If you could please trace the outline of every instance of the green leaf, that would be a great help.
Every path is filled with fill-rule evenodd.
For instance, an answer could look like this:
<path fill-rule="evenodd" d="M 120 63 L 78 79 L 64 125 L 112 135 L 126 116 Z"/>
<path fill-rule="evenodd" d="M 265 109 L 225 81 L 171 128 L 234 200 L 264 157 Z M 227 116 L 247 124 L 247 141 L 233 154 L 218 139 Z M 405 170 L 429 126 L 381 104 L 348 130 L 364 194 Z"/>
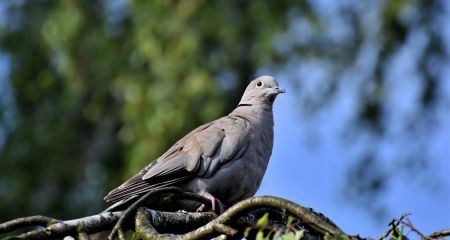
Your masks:
<path fill-rule="evenodd" d="M 277 240 L 281 238 L 281 232 L 280 231 L 276 231 L 274 235 L 273 236 L 273 240 Z"/>
<path fill-rule="evenodd" d="M 333 240 L 334 239 L 331 235 L 327 233 L 324 237 L 324 240 Z"/>
<path fill-rule="evenodd" d="M 334 239 L 337 240 L 349 240 L 348 236 L 342 234 L 338 234 L 334 236 Z"/>
<path fill-rule="evenodd" d="M 292 216 L 288 216 L 287 226 L 290 226 L 292 223 L 294 219 Z"/>
<path fill-rule="evenodd" d="M 268 224 L 269 220 L 269 213 L 266 213 L 257 221 L 256 226 L 257 227 L 261 229 L 266 228 Z"/>
<path fill-rule="evenodd" d="M 285 234 L 280 237 L 280 239 L 285 240 L 295 240 L 295 234 L 293 232 L 289 232 Z"/>
<path fill-rule="evenodd" d="M 256 240 L 264 240 L 264 235 L 262 230 L 259 230 L 256 235 Z"/>
<path fill-rule="evenodd" d="M 244 232 L 244 237 L 247 238 L 252 228 L 251 227 L 247 227 Z"/>
<path fill-rule="evenodd" d="M 295 240 L 299 240 L 303 237 L 304 233 L 304 229 L 299 230 L 295 231 Z"/>

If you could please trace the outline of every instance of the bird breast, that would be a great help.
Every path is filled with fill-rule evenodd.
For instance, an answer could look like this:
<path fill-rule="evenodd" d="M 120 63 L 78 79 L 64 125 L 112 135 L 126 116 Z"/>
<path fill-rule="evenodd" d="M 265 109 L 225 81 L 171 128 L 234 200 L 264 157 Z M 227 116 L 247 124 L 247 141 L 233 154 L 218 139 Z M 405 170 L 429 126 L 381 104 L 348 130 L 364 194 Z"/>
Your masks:
<path fill-rule="evenodd" d="M 242 137 L 247 140 L 242 144 L 246 146 L 245 150 L 241 155 L 236 158 L 231 160 L 220 166 L 220 170 L 216 171 L 215 174 L 207 178 L 195 178 L 188 185 L 191 191 L 203 194 L 207 192 L 219 199 L 226 205 L 230 206 L 236 202 L 252 196 L 256 193 L 261 183 L 268 164 L 269 159 L 272 152 L 273 142 L 273 119 L 270 111 L 267 116 L 250 115 L 246 115 L 245 121 L 250 121 L 247 125 L 249 129 L 241 134 L 247 135 Z"/>

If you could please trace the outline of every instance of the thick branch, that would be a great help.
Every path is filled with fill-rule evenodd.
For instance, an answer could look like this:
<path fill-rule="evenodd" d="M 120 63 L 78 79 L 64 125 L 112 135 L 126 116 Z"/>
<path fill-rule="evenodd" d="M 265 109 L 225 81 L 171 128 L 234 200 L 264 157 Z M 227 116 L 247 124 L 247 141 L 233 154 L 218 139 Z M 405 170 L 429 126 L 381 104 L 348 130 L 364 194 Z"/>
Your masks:
<path fill-rule="evenodd" d="M 77 219 L 65 221 L 61 221 L 51 225 L 43 229 L 34 230 L 17 236 L 11 237 L 5 239 L 49 239 L 58 238 L 66 236 L 76 236 L 80 226 L 83 226 L 83 231 L 87 233 L 93 233 L 105 230 L 111 229 L 114 224 L 120 216 L 122 212 L 105 212 L 100 214 Z M 35 227 L 35 224 L 31 225 Z"/>
<path fill-rule="evenodd" d="M 218 216 L 213 212 L 167 212 L 157 211 L 145 208 L 141 208 L 141 217 L 145 217 L 159 232 L 166 233 L 171 233 L 176 234 L 185 233 L 192 230 L 197 228 L 206 224 Z M 138 218 L 139 216 L 135 217 Z"/>
<path fill-rule="evenodd" d="M 151 206 L 156 207 L 161 206 L 165 209 L 171 209 L 174 211 L 181 209 L 190 209 L 188 210 L 196 209 L 202 204 L 204 204 L 210 208 L 211 206 L 210 201 L 206 198 L 197 194 L 192 193 L 183 191 L 178 188 L 172 187 L 167 188 L 157 189 L 150 191 L 141 197 L 127 208 L 119 219 L 114 226 L 108 238 L 108 239 L 113 240 L 117 234 L 120 239 L 125 239 L 121 236 L 122 234 L 122 230 L 124 223 L 130 215 L 134 215 L 137 209 L 141 206 Z M 180 203 L 180 199 L 184 200 Z"/>
<path fill-rule="evenodd" d="M 163 240 L 186 239 L 199 239 L 220 234 L 233 235 L 238 231 L 228 226 L 218 223 L 210 224 L 212 220 L 217 216 L 213 213 L 209 213 L 207 216 L 205 213 L 201 213 L 196 216 L 191 215 L 192 213 L 187 214 L 185 213 L 166 213 L 162 214 L 152 210 L 148 210 L 141 208 L 138 212 L 136 218 L 136 233 L 142 238 L 148 240 Z M 159 224 L 162 222 L 170 222 L 170 224 L 177 222 L 180 223 L 187 223 L 191 229 L 198 228 L 192 232 L 183 235 L 163 234 L 158 233 L 152 224 Z M 173 226 L 170 225 L 168 229 L 174 230 Z M 200 227 L 209 221 L 210 223 L 202 227 Z M 177 227 L 184 226 L 182 225 L 177 225 Z M 164 221 L 169 219 L 171 221 Z"/>
<path fill-rule="evenodd" d="M 312 209 L 303 207 L 290 201 L 281 198 L 269 196 L 264 196 L 262 197 L 255 197 L 244 200 L 236 204 L 230 208 L 217 219 L 216 220 L 222 223 L 227 223 L 235 216 L 242 212 L 247 212 L 258 208 L 267 207 L 279 209 L 288 211 L 287 213 L 302 221 L 302 222 L 310 227 L 314 230 L 324 235 L 327 234 L 335 235 L 338 234 L 346 234 L 341 230 L 330 220 L 321 214 L 314 212 Z"/>
<path fill-rule="evenodd" d="M 165 208 L 171 211 L 182 209 L 193 211 L 202 203 L 209 204 L 209 200 L 191 193 L 187 193 L 175 188 L 168 188 L 149 193 L 131 206 L 125 211 L 105 212 L 92 216 L 63 222 L 45 217 L 38 217 L 14 220 L 0 225 L 1 229 L 5 232 L 25 226 L 45 225 L 48 227 L 28 232 L 9 239 L 47 239 L 60 238 L 66 236 L 77 236 L 81 239 L 88 239 L 88 234 L 111 229 L 123 239 L 123 231 L 131 228 L 134 224 L 135 232 L 144 239 L 187 239 L 210 238 L 222 235 L 238 237 L 246 227 L 254 226 L 259 218 L 266 212 L 270 212 L 270 225 L 282 227 L 286 225 L 288 214 L 300 220 L 300 225 L 316 236 L 344 234 L 335 224 L 321 214 L 316 213 L 311 209 L 302 207 L 292 202 L 277 197 L 255 197 L 237 203 L 219 216 L 212 212 L 176 212 L 158 211 Z M 141 207 L 136 214 L 136 209 L 141 206 L 154 206 L 154 210 Z M 135 217 L 135 222 L 126 220 L 128 215 Z"/>
<path fill-rule="evenodd" d="M 256 223 L 255 217 L 246 215 L 251 211 L 260 208 L 273 208 L 282 210 L 299 219 L 305 225 L 309 227 L 323 236 L 327 234 L 334 235 L 338 234 L 347 235 L 333 223 L 325 217 L 319 214 L 314 212 L 310 209 L 302 207 L 289 201 L 279 198 L 278 197 L 256 197 L 245 200 L 233 206 L 221 215 L 207 224 L 183 235 L 173 235 L 159 234 L 148 219 L 155 219 L 154 212 L 144 212 L 141 208 L 136 219 L 136 232 L 144 239 L 185 240 L 216 237 L 223 234 L 228 236 L 232 236 L 236 234 L 237 230 L 231 227 L 237 223 L 248 223 L 249 218 L 253 220 L 252 226 Z"/>
<path fill-rule="evenodd" d="M 31 216 L 29 217 L 19 218 L 0 224 L 0 234 L 10 232 L 23 227 L 32 226 L 41 226 L 45 227 L 57 222 L 60 222 L 60 220 L 55 219 L 43 216 Z"/>

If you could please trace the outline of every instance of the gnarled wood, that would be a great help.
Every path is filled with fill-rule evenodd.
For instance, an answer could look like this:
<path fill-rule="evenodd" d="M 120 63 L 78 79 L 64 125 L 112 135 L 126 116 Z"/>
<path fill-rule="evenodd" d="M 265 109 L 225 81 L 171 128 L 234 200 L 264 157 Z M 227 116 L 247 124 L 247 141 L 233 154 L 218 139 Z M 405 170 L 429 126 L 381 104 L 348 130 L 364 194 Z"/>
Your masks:
<path fill-rule="evenodd" d="M 184 192 L 175 188 L 169 188 L 148 193 L 124 211 L 106 212 L 91 216 L 72 220 L 64 221 L 39 216 L 13 220 L 0 225 L 0 232 L 8 232 L 22 227 L 39 226 L 45 227 L 14 236 L 5 239 L 50 239 L 61 238 L 65 236 L 75 236 L 81 239 L 89 239 L 89 234 L 108 230 L 112 232 L 111 238 L 118 237 L 124 239 L 124 231 L 133 230 L 141 239 L 151 239 L 180 240 L 206 238 L 225 236 L 240 238 L 247 227 L 255 226 L 259 218 L 268 211 L 270 216 L 269 225 L 281 229 L 287 224 L 288 215 L 298 219 L 299 228 L 305 229 L 304 239 L 317 239 L 322 238 L 326 235 L 347 235 L 330 220 L 321 214 L 314 212 L 311 208 L 306 208 L 287 200 L 271 196 L 255 197 L 244 200 L 232 206 L 219 216 L 213 212 L 194 212 L 200 204 L 209 204 L 209 200 L 199 195 Z"/>

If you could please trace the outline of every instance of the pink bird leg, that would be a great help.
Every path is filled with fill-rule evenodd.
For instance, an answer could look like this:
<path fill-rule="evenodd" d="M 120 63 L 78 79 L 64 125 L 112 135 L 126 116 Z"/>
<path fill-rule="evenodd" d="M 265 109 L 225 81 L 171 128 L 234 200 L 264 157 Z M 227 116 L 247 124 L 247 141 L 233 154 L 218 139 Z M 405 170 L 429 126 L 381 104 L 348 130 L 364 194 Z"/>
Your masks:
<path fill-rule="evenodd" d="M 220 200 L 216 198 L 211 194 L 207 192 L 206 193 L 202 195 L 207 198 L 211 201 L 212 210 L 215 211 L 217 206 L 219 207 L 220 214 L 224 212 L 225 208 L 225 206 Z M 197 212 L 202 212 L 205 208 L 206 207 L 205 204 L 202 204 L 197 210 Z"/>

